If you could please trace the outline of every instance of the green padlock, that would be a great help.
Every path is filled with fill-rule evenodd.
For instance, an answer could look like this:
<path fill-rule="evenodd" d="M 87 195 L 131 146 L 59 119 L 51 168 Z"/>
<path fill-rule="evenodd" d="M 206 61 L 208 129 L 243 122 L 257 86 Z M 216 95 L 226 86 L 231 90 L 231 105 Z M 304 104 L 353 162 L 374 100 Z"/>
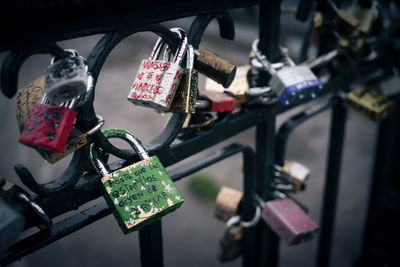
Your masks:
<path fill-rule="evenodd" d="M 110 173 L 109 168 L 99 159 L 97 151 L 94 144 L 91 145 L 90 156 L 92 163 L 95 168 L 103 177 L 101 181 L 103 185 L 104 193 L 105 198 L 120 226 L 125 234 L 138 230 L 148 224 L 158 220 L 163 216 L 181 206 L 184 200 L 163 166 L 157 156 L 149 157 L 146 151 L 139 140 L 134 137 L 130 132 L 122 129 L 111 128 L 103 130 L 103 134 L 108 138 L 119 138 L 124 140 L 130 144 L 137 154 L 141 157 L 142 161 Z"/>

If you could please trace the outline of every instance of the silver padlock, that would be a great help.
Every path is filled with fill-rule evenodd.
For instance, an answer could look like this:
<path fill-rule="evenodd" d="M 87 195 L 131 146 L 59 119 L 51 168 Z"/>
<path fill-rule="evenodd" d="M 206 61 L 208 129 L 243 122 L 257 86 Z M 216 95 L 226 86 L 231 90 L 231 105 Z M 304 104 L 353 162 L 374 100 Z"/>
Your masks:
<path fill-rule="evenodd" d="M 139 105 L 154 108 L 165 112 L 169 111 L 171 104 L 180 81 L 185 71 L 181 66 L 184 57 L 188 48 L 188 40 L 185 32 L 182 29 L 182 35 L 181 42 L 175 54 L 173 61 L 169 62 L 158 60 L 159 54 L 155 53 L 155 51 L 160 51 L 160 45 L 163 46 L 164 42 L 160 37 L 154 47 L 151 55 L 148 59 L 144 59 L 141 63 L 134 82 L 131 88 L 127 99 L 133 103 Z"/>
<path fill-rule="evenodd" d="M 70 49 L 64 50 L 69 53 L 68 57 L 57 60 L 54 56 L 49 67 L 45 71 L 45 91 L 52 103 L 59 105 L 62 103 L 67 102 L 75 98 L 82 98 L 82 96 L 86 96 L 93 86 L 93 78 L 88 72 L 88 66 L 85 58 L 81 57 L 76 50 Z"/>
<path fill-rule="evenodd" d="M 318 78 L 315 75 L 308 66 L 296 66 L 294 62 L 284 53 L 283 53 L 284 66 L 277 70 L 259 50 L 258 47 L 259 40 L 257 38 L 252 45 L 252 49 L 255 53 L 257 58 L 264 67 L 271 74 L 271 78 L 268 84 L 279 98 L 279 103 L 283 106 L 290 106 L 304 102 L 312 98 L 314 98 L 319 94 L 323 87 L 322 81 Z"/>

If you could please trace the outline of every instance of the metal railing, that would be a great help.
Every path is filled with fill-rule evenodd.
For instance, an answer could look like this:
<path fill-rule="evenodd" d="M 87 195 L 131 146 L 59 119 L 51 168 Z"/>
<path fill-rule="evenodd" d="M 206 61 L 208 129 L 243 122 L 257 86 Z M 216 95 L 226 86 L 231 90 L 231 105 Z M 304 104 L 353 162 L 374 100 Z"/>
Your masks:
<path fill-rule="evenodd" d="M 198 48 L 203 32 L 214 17 L 219 22 L 221 38 L 234 39 L 233 23 L 226 10 L 255 5 L 259 7 L 259 28 L 260 50 L 273 62 L 280 59 L 279 37 L 281 1 L 224 1 L 105 1 L 75 1 L 69 4 L 65 1 L 37 2 L 24 1 L 22 5 L 14 6 L 12 1 L 0 4 L 2 12 L 17 13 L 28 19 L 35 19 L 35 23 L 19 26 L 16 17 L 4 24 L 1 16 L 0 28 L 5 39 L 0 42 L 0 51 L 9 51 L 2 68 L 1 88 L 7 97 L 13 97 L 16 92 L 18 71 L 25 59 L 34 54 L 49 53 L 53 55 L 63 56 L 64 51 L 56 45 L 56 41 L 100 33 L 106 34 L 95 46 L 87 59 L 90 70 L 96 83 L 103 64 L 115 46 L 125 38 L 138 32 L 151 31 L 165 38 L 171 47 L 175 47 L 178 41 L 176 36 L 170 34 L 169 30 L 157 23 L 179 18 L 198 15 L 187 33 L 191 42 Z M 256 127 L 255 150 L 239 144 L 232 144 L 172 170 L 170 174 L 174 181 L 184 178 L 190 174 L 238 153 L 243 153 L 244 169 L 244 220 L 250 220 L 254 213 L 253 197 L 255 192 L 265 200 L 273 199 L 272 183 L 275 164 L 283 164 L 288 136 L 301 123 L 327 109 L 332 108 L 329 148 L 318 255 L 318 266 L 329 266 L 341 163 L 347 110 L 342 106 L 340 92 L 357 74 L 368 73 L 381 63 L 378 59 L 362 66 L 350 66 L 331 78 L 324 87 L 324 95 L 330 94 L 326 101 L 305 109 L 285 122 L 276 133 L 276 116 L 288 110 L 275 103 L 255 106 L 243 106 L 238 112 L 223 114 L 208 128 L 194 133 L 178 136 L 186 116 L 182 114 L 174 114 L 162 132 L 145 147 L 151 155 L 157 154 L 166 167 L 174 164 L 230 138 L 252 127 Z M 98 185 L 99 175 L 84 172 L 89 160 L 89 144 L 75 153 L 66 171 L 58 178 L 49 183 L 38 184 L 27 168 L 20 164 L 16 166 L 16 171 L 22 182 L 36 194 L 35 199 L 52 219 L 101 196 Z M 12 245 L 0 259 L 0 264 L 7 264 L 48 245 L 110 214 L 110 209 L 105 202 L 90 207 L 30 236 L 26 237 Z M 254 228 L 246 230 L 244 237 L 243 266 L 278 266 L 279 238 L 266 224 L 260 223 Z M 161 220 L 145 227 L 139 232 L 142 266 L 163 266 L 163 256 Z M 134 152 L 115 148 L 100 131 L 89 139 L 105 152 L 113 154 L 122 159 L 109 165 L 111 170 L 116 170 L 140 159 Z M 77 128 L 89 129 L 96 125 L 97 120 L 94 108 L 95 95 L 94 89 L 87 102 L 78 109 Z M 302 6 L 298 10 L 298 17 L 307 19 L 313 1 L 301 1 Z M 38 223 L 32 217 L 27 222 L 26 229 Z M 317 1 L 317 10 L 324 10 L 325 1 Z M 322 39 L 319 53 L 325 52 L 326 43 Z M 39 41 L 31 44 L 32 37 Z"/>

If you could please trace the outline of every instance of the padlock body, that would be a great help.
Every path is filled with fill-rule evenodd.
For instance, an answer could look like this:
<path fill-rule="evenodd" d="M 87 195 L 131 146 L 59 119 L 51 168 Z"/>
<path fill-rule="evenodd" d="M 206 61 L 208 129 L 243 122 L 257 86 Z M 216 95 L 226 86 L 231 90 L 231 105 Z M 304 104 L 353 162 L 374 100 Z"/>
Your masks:
<path fill-rule="evenodd" d="M 83 58 L 79 57 L 66 57 L 68 58 L 61 59 L 52 64 L 46 69 L 45 74 L 45 91 L 51 102 L 57 105 L 61 105 L 62 103 L 70 101 L 75 98 L 81 95 L 86 93 L 87 89 L 88 81 L 88 77 L 87 66 L 85 63 Z"/>
<path fill-rule="evenodd" d="M 214 216 L 218 219 L 223 221 L 226 222 L 233 216 L 237 213 L 240 202 L 243 196 L 243 193 L 230 187 L 222 186 L 217 196 L 216 201 L 214 213 Z"/>
<path fill-rule="evenodd" d="M 196 110 L 196 102 L 198 91 L 198 71 L 194 69 L 186 70 L 185 69 L 185 73 L 181 79 L 177 89 L 170 108 L 169 112 L 185 113 L 194 114 Z"/>
<path fill-rule="evenodd" d="M 269 201 L 265 204 L 262 213 L 262 218 L 277 235 L 288 245 L 294 245 L 311 239 L 318 230 L 318 225 L 290 198 L 277 200 Z"/>
<path fill-rule="evenodd" d="M 233 80 L 229 87 L 225 88 L 210 78 L 206 78 L 205 85 L 205 90 L 210 91 L 224 92 L 225 90 L 230 92 L 233 93 L 234 97 L 239 103 L 243 103 L 247 101 L 247 94 L 249 90 L 249 85 L 247 79 L 247 74 L 250 68 L 250 65 L 243 65 L 245 66 L 241 66 L 237 67 L 236 75 L 235 75 Z"/>
<path fill-rule="evenodd" d="M 71 131 L 70 135 L 65 146 L 64 151 L 60 152 L 56 152 L 42 151 L 38 150 L 38 151 L 42 157 L 52 164 L 56 163 L 67 156 L 76 151 L 82 147 L 87 144 L 87 139 L 85 134 L 83 134 L 78 130 L 74 127 L 73 127 Z"/>
<path fill-rule="evenodd" d="M 18 127 L 20 132 L 22 131 L 25 125 L 27 119 L 32 108 L 35 103 L 40 103 L 44 95 L 45 76 L 43 75 L 38 78 L 27 85 L 18 91 L 16 97 L 16 115 Z"/>
<path fill-rule="evenodd" d="M 212 112 L 223 112 L 232 111 L 236 108 L 236 104 L 237 102 L 235 98 L 227 94 L 214 91 L 203 90 L 199 90 L 199 96 L 200 98 L 209 100 L 210 104 L 210 106 L 208 110 Z"/>
<path fill-rule="evenodd" d="M 364 115 L 372 120 L 377 122 L 381 121 L 387 117 L 393 110 L 395 106 L 395 102 L 386 98 L 382 95 L 374 90 L 369 90 L 366 88 L 362 87 L 358 89 L 348 93 L 346 99 L 342 102 L 345 106 L 354 110 Z"/>
<path fill-rule="evenodd" d="M 290 67 L 286 67 L 280 70 L 274 75 L 272 76 L 269 84 L 271 88 L 276 94 L 279 98 L 279 103 L 283 106 L 289 106 L 301 103 L 306 101 L 313 97 L 318 95 L 323 87 L 322 81 L 316 77 L 312 71 L 306 66 L 292 66 Z"/>
<path fill-rule="evenodd" d="M 101 179 L 104 188 L 105 198 L 113 211 L 113 213 L 119 224 L 125 234 L 139 229 L 148 224 L 158 220 L 164 215 L 172 211 L 181 206 L 184 200 L 182 196 L 174 184 L 156 155 L 147 159 L 116 171 L 106 176 Z"/>
<path fill-rule="evenodd" d="M 77 113 L 73 109 L 45 104 L 35 104 L 32 109 L 25 124 L 24 128 L 19 139 L 19 142 L 32 147 L 42 150 L 47 150 L 55 152 L 63 152 L 75 120 Z"/>
<path fill-rule="evenodd" d="M 167 112 L 170 108 L 171 104 L 180 81 L 184 73 L 184 69 L 175 63 L 156 60 L 143 60 L 140 66 L 133 84 L 127 99 L 133 103 L 139 105 L 153 108 Z"/>
<path fill-rule="evenodd" d="M 310 174 L 310 169 L 299 163 L 294 161 L 288 161 L 282 168 L 282 174 L 283 176 L 294 184 L 294 192 L 299 192 L 305 184 L 306 180 L 309 178 Z"/>

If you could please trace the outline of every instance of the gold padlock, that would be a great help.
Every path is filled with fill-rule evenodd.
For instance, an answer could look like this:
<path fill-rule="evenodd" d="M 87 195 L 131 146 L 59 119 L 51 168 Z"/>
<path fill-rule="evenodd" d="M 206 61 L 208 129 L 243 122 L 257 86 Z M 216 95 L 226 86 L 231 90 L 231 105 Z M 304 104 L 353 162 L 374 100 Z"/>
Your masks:
<path fill-rule="evenodd" d="M 222 86 L 215 82 L 211 79 L 207 77 L 205 84 L 205 90 L 216 91 L 221 93 L 225 91 L 231 92 L 239 103 L 243 103 L 247 101 L 247 94 L 249 90 L 249 85 L 247 79 L 247 74 L 250 69 L 250 65 L 243 65 L 245 66 L 241 66 L 237 67 L 236 75 L 231 85 L 227 88 L 226 89 Z"/>
<path fill-rule="evenodd" d="M 365 87 L 360 87 L 359 89 L 349 92 L 343 102 L 344 106 L 352 109 L 362 114 L 370 119 L 374 121 L 379 122 L 386 118 L 393 110 L 395 106 L 395 101 L 386 98 L 375 90 L 371 90 Z"/>
<path fill-rule="evenodd" d="M 237 213 L 240 202 L 243 196 L 243 193 L 235 189 L 229 187 L 223 186 L 220 190 L 218 194 L 216 199 L 216 203 L 214 212 L 214 216 L 218 219 L 223 221 L 226 222 L 233 216 Z"/>
<path fill-rule="evenodd" d="M 293 192 L 298 192 L 302 190 L 305 185 L 306 180 L 309 179 L 310 175 L 310 169 L 299 163 L 295 161 L 289 161 L 285 163 L 285 164 L 282 168 L 282 176 L 288 180 L 294 185 Z"/>
<path fill-rule="evenodd" d="M 357 30 L 365 34 L 369 33 L 375 18 L 375 12 L 373 9 L 365 8 L 355 7 L 353 8 L 349 8 L 348 7 L 347 12 L 357 19 L 359 22 L 356 27 Z"/>

